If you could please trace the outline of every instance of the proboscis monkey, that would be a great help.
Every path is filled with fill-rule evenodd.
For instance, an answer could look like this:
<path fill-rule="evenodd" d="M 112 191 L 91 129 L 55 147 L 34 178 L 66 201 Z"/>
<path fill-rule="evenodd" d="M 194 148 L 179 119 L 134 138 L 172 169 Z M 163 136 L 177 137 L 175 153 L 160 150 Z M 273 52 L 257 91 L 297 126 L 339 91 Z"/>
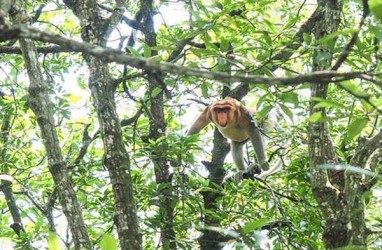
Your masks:
<path fill-rule="evenodd" d="M 261 133 L 254 119 L 255 110 L 244 107 L 238 100 L 228 97 L 226 98 L 212 103 L 203 111 L 193 124 L 188 132 L 188 136 L 199 132 L 211 122 L 214 123 L 223 136 L 231 140 L 231 151 L 234 162 L 240 172 L 253 172 L 255 166 L 250 166 L 247 170 L 244 164 L 243 155 L 243 146 L 249 138 L 255 151 L 256 157 L 255 162 L 265 171 L 269 169 L 269 165 L 265 150 L 265 143 Z M 273 126 L 269 124 L 265 124 L 265 127 Z"/>

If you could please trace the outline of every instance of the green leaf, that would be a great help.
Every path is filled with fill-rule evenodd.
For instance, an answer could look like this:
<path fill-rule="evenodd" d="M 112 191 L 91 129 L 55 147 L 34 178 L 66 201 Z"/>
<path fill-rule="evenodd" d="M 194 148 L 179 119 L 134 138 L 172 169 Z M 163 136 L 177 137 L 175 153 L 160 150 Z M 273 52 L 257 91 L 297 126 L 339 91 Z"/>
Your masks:
<path fill-rule="evenodd" d="M 363 199 L 366 206 L 370 204 L 370 202 L 373 198 L 374 196 L 372 191 L 371 190 L 367 190 L 369 191 L 364 192 L 362 196 Z"/>
<path fill-rule="evenodd" d="M 281 100 L 284 102 L 291 103 L 295 105 L 297 105 L 299 101 L 298 95 L 296 93 L 292 92 L 286 92 L 288 93 L 283 93 L 281 96 Z"/>
<path fill-rule="evenodd" d="M 303 39 L 306 44 L 309 45 L 312 43 L 312 36 L 311 35 L 307 33 L 303 33 Z"/>
<path fill-rule="evenodd" d="M 369 113 L 373 111 L 374 109 L 374 108 L 370 103 L 366 101 L 361 99 L 360 101 L 362 105 L 363 110 L 367 113 Z"/>
<path fill-rule="evenodd" d="M 202 83 L 201 87 L 201 91 L 204 98 L 207 98 L 208 96 L 208 84 L 206 83 Z"/>
<path fill-rule="evenodd" d="M 144 56 L 145 58 L 149 58 L 151 56 L 152 52 L 152 48 L 149 47 L 151 46 L 144 46 L 143 50 L 144 48 Z"/>
<path fill-rule="evenodd" d="M 337 108 L 345 109 L 347 108 L 343 105 L 333 100 L 325 100 L 327 99 L 323 100 L 318 103 L 313 107 L 316 108 L 330 108 L 328 107 Z"/>
<path fill-rule="evenodd" d="M 382 19 L 382 1 L 380 0 L 369 0 L 368 3 L 370 10 L 373 15 L 379 19 Z"/>
<path fill-rule="evenodd" d="M 258 113 L 257 111 L 256 117 L 260 119 L 267 117 L 269 113 L 273 108 L 273 107 L 268 105 L 264 105 L 264 106 Z"/>
<path fill-rule="evenodd" d="M 221 41 L 221 45 L 220 47 L 221 51 L 225 52 L 228 51 L 228 50 L 230 46 L 230 42 L 228 40 L 224 39 Z"/>
<path fill-rule="evenodd" d="M 331 33 L 327 35 L 315 42 L 317 44 L 323 44 L 330 45 L 334 45 L 334 38 L 338 37 L 342 35 L 346 35 L 353 34 L 356 30 L 356 28 L 351 28 L 347 29 L 344 29 Z"/>
<path fill-rule="evenodd" d="M 160 92 L 161 94 L 162 89 L 158 87 L 154 88 L 154 89 L 151 94 L 151 95 L 153 98 L 156 97 Z"/>
<path fill-rule="evenodd" d="M 267 33 L 269 32 L 263 32 L 263 37 L 268 45 L 272 45 L 273 41 L 269 34 Z"/>
<path fill-rule="evenodd" d="M 379 40 L 382 41 L 382 25 L 379 25 L 375 26 L 371 26 L 370 29 Z"/>
<path fill-rule="evenodd" d="M 316 60 L 319 62 L 324 62 L 330 59 L 331 59 L 331 53 L 324 51 L 318 51 L 317 53 Z"/>
<path fill-rule="evenodd" d="M 59 240 L 56 234 L 51 232 L 50 234 L 49 232 L 48 241 L 48 249 L 51 250 L 61 250 L 60 243 L 59 245 Z"/>
<path fill-rule="evenodd" d="M 312 114 L 308 119 L 309 121 L 315 123 L 315 122 L 319 122 L 323 117 L 322 113 L 320 112 L 316 112 Z"/>
<path fill-rule="evenodd" d="M 286 24 L 285 24 L 283 28 L 284 30 L 288 29 L 294 25 L 296 24 L 297 20 L 297 19 L 300 17 L 296 16 L 292 18 L 289 18 L 289 19 Z"/>
<path fill-rule="evenodd" d="M 293 121 L 293 112 L 286 106 L 282 104 L 279 104 L 280 107 L 284 113 L 288 116 L 291 121 Z"/>
<path fill-rule="evenodd" d="M 210 53 L 217 53 L 219 52 L 219 48 L 211 41 L 210 37 L 206 36 L 203 40 L 205 44 L 207 52 L 208 51 L 210 51 Z"/>
<path fill-rule="evenodd" d="M 141 57 L 142 56 L 140 52 L 132 47 L 130 46 L 126 46 L 128 47 L 128 51 L 133 55 L 139 57 Z"/>
<path fill-rule="evenodd" d="M 346 89 L 352 92 L 353 93 L 360 95 L 362 95 L 366 94 L 365 91 L 358 87 L 356 83 L 353 81 L 343 81 L 345 82 L 341 82 L 341 86 Z"/>
<path fill-rule="evenodd" d="M 242 230 L 244 234 L 247 234 L 255 230 L 258 230 L 269 222 L 269 219 L 267 218 L 261 218 L 261 219 L 254 221 L 248 222 L 243 226 Z"/>
<path fill-rule="evenodd" d="M 362 131 L 366 126 L 367 125 L 369 120 L 366 118 L 360 118 L 355 120 L 349 125 L 347 133 L 348 135 L 348 139 L 352 139 L 353 138 L 362 132 Z"/>
<path fill-rule="evenodd" d="M 102 250 L 117 250 L 118 244 L 117 246 L 117 241 L 114 236 L 108 233 L 102 237 L 102 240 L 100 244 Z"/>

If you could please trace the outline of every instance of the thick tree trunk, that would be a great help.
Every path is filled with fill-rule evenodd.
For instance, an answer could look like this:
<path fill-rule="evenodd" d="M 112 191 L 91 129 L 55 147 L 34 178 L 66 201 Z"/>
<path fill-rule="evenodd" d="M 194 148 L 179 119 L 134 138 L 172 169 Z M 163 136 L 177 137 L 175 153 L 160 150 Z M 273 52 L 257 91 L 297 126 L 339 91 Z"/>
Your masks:
<path fill-rule="evenodd" d="M 310 166 L 312 177 L 312 190 L 326 221 L 326 225 L 323 234 L 323 240 L 328 248 L 338 247 L 347 245 L 347 217 L 345 210 L 343 187 L 344 177 L 343 172 L 337 172 L 337 177 L 335 182 L 331 182 L 332 178 L 330 178 L 334 173 L 318 167 L 323 164 L 336 164 L 337 162 L 332 142 L 329 133 L 327 122 L 310 123 L 309 138 L 309 144 Z M 321 0 L 318 7 L 315 12 L 316 19 L 316 23 L 313 29 L 313 32 L 317 40 L 336 31 L 338 28 L 342 6 L 342 1 L 325 1 Z M 313 71 L 330 68 L 333 53 L 330 48 L 322 45 L 316 52 L 313 59 Z M 326 99 L 329 83 L 313 83 L 311 89 L 311 97 L 320 97 Z M 325 108 L 315 109 L 316 102 L 312 101 L 310 107 L 310 115 L 320 111 L 324 117 L 326 114 Z M 327 58 L 327 60 L 321 60 L 318 58 Z"/>
<path fill-rule="evenodd" d="M 363 194 L 372 186 L 373 182 L 368 178 L 361 174 L 348 171 L 345 175 L 344 171 L 328 170 L 319 167 L 320 165 L 327 164 L 336 164 L 337 160 L 331 139 L 329 133 L 327 122 L 310 123 L 309 138 L 310 166 L 312 177 L 312 185 L 313 193 L 318 203 L 326 223 L 323 235 L 323 239 L 327 248 L 332 249 L 343 247 L 355 247 L 358 249 L 366 249 L 366 226 L 364 216 L 364 207 L 362 199 Z M 316 18 L 316 23 L 312 30 L 317 40 L 321 39 L 325 36 L 337 31 L 343 4 L 342 0 L 319 0 L 319 5 L 315 13 Z M 350 164 L 357 167 L 373 169 L 374 168 L 380 153 L 378 147 L 380 147 L 380 133 L 363 145 L 359 145 L 355 154 Z M 316 52 L 313 59 L 313 71 L 329 69 L 331 67 L 333 51 L 330 46 L 322 45 Z M 313 83 L 311 89 L 311 96 L 326 99 L 328 90 L 328 83 Z M 315 108 L 316 102 L 311 101 L 310 110 L 310 115 L 320 111 L 324 117 L 326 114 L 325 108 Z M 326 61 L 321 59 L 326 57 Z"/>
<path fill-rule="evenodd" d="M 217 187 L 221 186 L 226 172 L 224 168 L 224 161 L 226 157 L 230 150 L 230 147 L 226 140 L 220 133 L 217 129 L 215 129 L 214 136 L 211 162 L 203 162 L 209 172 L 209 188 L 215 191 L 206 191 L 202 193 L 204 202 L 204 210 L 213 212 L 213 213 L 205 212 L 201 218 L 204 226 L 220 226 L 220 221 L 217 216 L 213 216 L 214 212 L 215 213 L 219 213 L 219 208 L 217 207 L 217 203 L 220 198 L 222 198 L 222 193 L 216 191 Z M 202 235 L 198 240 L 201 250 L 219 250 L 223 248 L 226 240 L 219 232 L 208 230 L 204 230 Z"/>
<path fill-rule="evenodd" d="M 173 194 L 173 189 L 170 175 L 168 159 L 155 152 L 152 152 L 153 155 L 151 159 L 154 166 L 155 177 L 157 184 L 163 187 L 159 191 L 159 210 L 161 225 L 160 241 L 164 249 L 176 249 L 176 236 L 173 223 L 174 215 L 174 208 L 178 199 Z M 154 141 L 165 135 L 166 127 L 164 116 L 164 107 L 163 92 L 155 96 L 150 98 L 150 109 L 151 113 L 150 118 L 150 129 L 149 138 Z M 153 93 L 153 90 L 158 86 L 154 77 L 150 75 L 149 79 L 150 87 L 149 93 Z"/>
<path fill-rule="evenodd" d="M 98 117 L 104 146 L 104 166 L 108 169 L 113 189 L 115 201 L 115 210 L 114 221 L 116 225 L 121 249 L 137 250 L 142 248 L 142 237 L 136 212 L 136 207 L 130 170 L 130 160 L 123 141 L 122 132 L 116 109 L 116 104 L 114 99 L 115 91 L 114 83 L 109 71 L 108 64 L 96 58 L 85 55 L 85 59 L 88 65 L 90 73 L 89 85 Z M 76 1 L 66 0 L 65 3 L 77 16 L 80 20 L 82 25 L 82 37 L 84 41 L 98 45 L 105 46 L 107 39 L 124 12 L 124 1 L 119 1 L 118 6 L 108 20 L 103 17 L 95 1 Z"/>
<path fill-rule="evenodd" d="M 170 175 L 170 167 L 168 159 L 157 152 L 151 152 L 153 156 L 151 158 L 154 168 L 156 183 L 162 187 L 159 191 L 159 210 L 161 227 L 160 240 L 163 249 L 170 249 L 174 250 L 177 248 L 176 241 L 176 235 L 174 227 L 174 211 L 177 200 L 176 196 L 174 196 L 172 182 Z M 156 73 L 147 73 L 148 77 L 149 89 L 148 93 L 150 97 L 150 111 L 149 118 L 150 120 L 149 139 L 155 141 L 166 135 L 166 126 L 164 110 L 164 106 L 165 102 L 164 95 L 166 87 L 163 83 L 163 75 Z M 153 19 L 154 13 L 153 0 L 141 0 L 139 14 L 144 23 L 145 28 L 144 32 L 145 38 L 145 42 L 151 47 L 157 47 L 156 34 Z M 163 90 L 154 96 L 154 91 L 159 88 Z M 153 49 L 151 56 L 157 55 L 157 51 Z"/>
<path fill-rule="evenodd" d="M 141 249 L 142 239 L 139 228 L 138 219 L 136 213 L 136 207 L 133 192 L 133 186 L 130 171 L 130 160 L 123 141 L 122 132 L 119 119 L 116 110 L 116 106 L 114 98 L 114 94 L 113 81 L 110 75 L 108 65 L 96 58 L 91 57 L 87 59 L 90 71 L 90 76 L 89 83 L 94 103 L 97 113 L 100 125 L 100 130 L 102 135 L 104 148 L 104 166 L 108 169 L 113 189 L 115 200 L 115 212 L 114 221 L 116 225 L 121 246 L 122 249 L 130 249 L 134 250 Z"/>
<path fill-rule="evenodd" d="M 82 214 L 82 209 L 77 199 L 76 194 L 68 174 L 67 167 L 67 163 L 63 158 L 55 126 L 53 115 L 50 108 L 50 103 L 48 91 L 49 87 L 48 83 L 44 80 L 38 60 L 38 55 L 34 43 L 28 40 L 21 39 L 20 44 L 28 73 L 30 82 L 29 91 L 29 104 L 36 116 L 38 124 L 41 130 L 41 136 L 47 152 L 48 164 L 49 168 L 56 186 L 60 202 L 67 220 L 74 243 L 75 250 L 86 249 L 92 249 L 91 243 Z M 13 18 L 15 23 L 22 23 L 29 19 L 23 6 L 24 1 L 17 1 L 14 5 Z"/>

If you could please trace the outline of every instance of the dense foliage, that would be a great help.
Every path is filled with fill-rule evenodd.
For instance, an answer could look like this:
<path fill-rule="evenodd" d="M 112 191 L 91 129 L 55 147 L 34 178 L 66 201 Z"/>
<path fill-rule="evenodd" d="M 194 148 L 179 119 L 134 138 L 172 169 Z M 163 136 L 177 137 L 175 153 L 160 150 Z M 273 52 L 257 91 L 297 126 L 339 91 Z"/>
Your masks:
<path fill-rule="evenodd" d="M 16 1 L 10 11 L 0 15 L 6 24 L 17 24 L 28 17 L 33 27 L 71 39 L 117 49 L 123 54 L 157 63 L 168 63 L 210 72 L 223 72 L 234 75 L 266 76 L 277 81 L 247 83 L 209 76 L 149 68 L 121 64 L 104 53 L 96 62 L 80 45 L 77 50 L 72 46 L 29 36 L 37 47 L 38 59 L 50 101 L 47 111 L 52 114 L 64 165 L 60 166 L 69 177 L 80 205 L 88 236 L 94 249 L 117 249 L 121 239 L 120 217 L 116 220 L 118 181 L 132 183 L 136 211 L 143 249 L 209 249 L 203 242 L 209 233 L 232 249 L 323 249 L 326 242 L 322 240 L 328 214 L 322 213 L 312 191 L 311 152 L 309 130 L 313 124 L 327 124 L 338 165 L 347 169 L 360 144 L 378 134 L 382 124 L 380 117 L 382 110 L 381 52 L 382 28 L 378 1 L 370 1 L 371 14 L 363 20 L 365 1 L 344 1 L 337 31 L 319 38 L 308 20 L 317 18 L 316 10 L 324 1 L 232 1 L 228 0 L 194 1 L 77 1 Z M 0 47 L 0 115 L 1 119 L 0 160 L 0 249 L 68 249 L 75 247 L 59 187 L 59 180 L 53 178 L 55 171 L 41 124 L 42 114 L 38 114 L 31 98 L 33 93 L 30 88 L 32 72 L 28 72 L 28 59 L 20 53 L 26 44 L 1 35 Z M 238 183 L 226 178 L 236 171 L 228 152 L 226 141 L 210 125 L 199 135 L 185 136 L 187 129 L 205 105 L 228 95 L 241 99 L 245 106 L 258 109 L 257 118 L 262 120 L 272 112 L 277 112 L 278 127 L 268 135 L 268 155 L 272 158 L 282 158 L 284 169 L 264 180 L 245 179 Z M 362 72 L 363 76 L 356 75 L 345 80 L 331 78 L 326 97 L 312 96 L 311 85 L 322 81 L 282 82 L 276 79 L 310 73 L 314 70 L 332 68 L 353 38 L 354 42 L 338 72 Z M 368 247 L 381 247 L 381 183 L 378 175 L 373 175 L 373 183 L 360 198 L 365 207 Z M 356 169 L 358 177 L 381 172 L 380 159 L 373 165 Z M 123 145 L 108 133 L 108 128 L 118 134 L 119 125 L 115 127 L 113 104 L 120 124 Z M 129 175 L 124 179 L 113 179 L 113 164 L 129 167 L 114 173 Z M 245 161 L 252 162 L 253 148 L 248 144 L 245 149 Z M 128 156 L 116 164 L 119 153 L 110 157 L 120 147 Z M 98 36 L 94 28 L 113 27 Z M 121 10 L 123 15 L 116 19 L 109 18 Z M 96 87 L 105 83 L 105 91 Z M 217 167 L 225 159 L 224 168 Z M 86 15 L 95 19 L 86 22 Z M 311 112 L 313 106 L 321 111 Z M 103 62 L 110 71 L 106 74 Z"/>

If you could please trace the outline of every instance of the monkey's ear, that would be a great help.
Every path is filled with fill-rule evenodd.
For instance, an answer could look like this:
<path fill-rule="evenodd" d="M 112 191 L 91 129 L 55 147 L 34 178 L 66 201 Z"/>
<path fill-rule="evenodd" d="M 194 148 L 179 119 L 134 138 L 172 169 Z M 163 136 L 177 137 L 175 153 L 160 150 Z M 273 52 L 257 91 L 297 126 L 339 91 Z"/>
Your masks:
<path fill-rule="evenodd" d="M 187 135 L 192 135 L 198 133 L 211 122 L 209 112 L 210 112 L 209 105 L 199 116 L 188 131 Z"/>

